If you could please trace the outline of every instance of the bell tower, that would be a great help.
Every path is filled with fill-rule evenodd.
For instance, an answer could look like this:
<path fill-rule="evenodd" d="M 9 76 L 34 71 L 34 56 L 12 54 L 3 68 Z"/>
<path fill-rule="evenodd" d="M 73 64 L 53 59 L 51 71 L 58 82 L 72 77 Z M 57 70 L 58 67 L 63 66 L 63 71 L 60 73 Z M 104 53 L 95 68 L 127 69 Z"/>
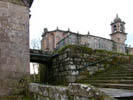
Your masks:
<path fill-rule="evenodd" d="M 110 34 L 111 38 L 112 41 L 113 39 L 113 41 L 121 44 L 125 44 L 125 42 L 127 37 L 127 33 L 125 33 L 125 22 L 121 20 L 118 16 L 117 14 L 116 17 L 112 23 L 111 22 L 111 27 L 112 33 Z"/>

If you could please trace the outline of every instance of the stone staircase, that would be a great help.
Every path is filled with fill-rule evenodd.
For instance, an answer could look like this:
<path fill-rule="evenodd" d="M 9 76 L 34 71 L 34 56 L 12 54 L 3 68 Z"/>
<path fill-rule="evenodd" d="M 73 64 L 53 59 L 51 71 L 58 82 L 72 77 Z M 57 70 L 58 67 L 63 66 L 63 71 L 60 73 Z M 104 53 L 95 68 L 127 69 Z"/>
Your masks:
<path fill-rule="evenodd" d="M 99 88 L 111 96 L 118 98 L 120 99 L 118 100 L 133 100 L 133 65 L 131 64 L 123 64 L 123 65 L 111 67 L 107 69 L 108 70 L 102 72 L 98 72 L 95 74 L 91 76 L 88 75 L 87 77 L 83 79 L 78 81 L 78 82 L 83 83 L 88 83 L 95 86 Z"/>

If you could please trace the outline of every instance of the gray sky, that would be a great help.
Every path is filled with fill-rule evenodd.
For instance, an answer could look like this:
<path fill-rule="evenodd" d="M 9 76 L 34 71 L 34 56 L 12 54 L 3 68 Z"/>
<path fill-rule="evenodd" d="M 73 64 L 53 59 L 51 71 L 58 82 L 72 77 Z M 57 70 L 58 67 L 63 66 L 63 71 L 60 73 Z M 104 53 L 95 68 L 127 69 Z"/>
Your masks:
<path fill-rule="evenodd" d="M 113 21 L 116 16 L 116 14 L 124 21 L 126 22 L 125 29 L 126 27 L 126 32 L 128 33 L 127 42 L 125 42 L 133 46 L 133 0 L 34 0 L 34 2 L 31 8 L 31 16 L 32 14 L 30 21 L 30 40 L 35 39 L 41 38 L 42 33 L 44 28 L 46 27 L 49 29 L 47 30 L 52 30 L 56 29 L 57 25 L 61 30 L 67 30 L 69 27 L 71 31 L 75 32 L 79 31 L 79 33 L 83 34 L 87 34 L 88 32 L 89 31 L 91 35 L 94 35 L 111 39 L 110 38 L 109 34 L 111 33 L 111 29 L 110 25 L 111 21 Z"/>

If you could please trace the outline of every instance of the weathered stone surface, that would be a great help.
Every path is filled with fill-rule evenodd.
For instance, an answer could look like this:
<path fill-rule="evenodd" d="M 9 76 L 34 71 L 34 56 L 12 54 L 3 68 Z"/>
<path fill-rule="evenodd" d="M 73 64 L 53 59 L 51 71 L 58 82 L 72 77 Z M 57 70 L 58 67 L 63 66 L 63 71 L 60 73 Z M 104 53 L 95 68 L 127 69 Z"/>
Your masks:
<path fill-rule="evenodd" d="M 29 75 L 30 70 L 29 67 L 29 31 L 29 8 L 25 6 L 22 6 L 11 3 L 10 1 L 16 2 L 21 0 L 0 0 L 0 72 L 1 70 L 0 77 L 0 96 L 3 95 L 9 95 L 13 94 L 14 90 L 12 87 L 18 86 L 19 82 L 19 81 L 23 76 L 28 75 Z"/>
<path fill-rule="evenodd" d="M 59 98 L 63 98 L 61 100 L 65 99 L 63 100 L 66 100 L 67 97 L 68 99 L 67 94 L 67 89 L 64 87 L 49 86 L 47 85 L 48 86 L 44 85 L 41 85 L 33 83 L 32 82 L 29 86 L 29 90 L 34 93 L 37 94 L 41 95 L 46 98 L 46 97 L 49 98 L 51 99 L 49 100 L 59 100 L 61 99 Z"/>
<path fill-rule="evenodd" d="M 1 1 L 5 2 L 9 2 L 15 4 L 23 6 L 28 6 L 29 8 L 32 4 L 33 0 L 0 0 Z"/>
<path fill-rule="evenodd" d="M 48 82 L 50 84 L 56 84 L 67 85 L 72 82 L 79 82 L 79 80 L 83 80 L 84 77 L 91 76 L 97 72 L 100 71 L 102 71 L 112 66 L 112 65 L 116 65 L 120 63 L 124 63 L 128 61 L 129 57 L 125 55 L 126 56 L 122 55 L 117 56 L 119 54 L 113 54 L 110 52 L 105 51 L 101 50 L 96 50 L 91 51 L 90 48 L 83 48 L 80 46 L 73 47 L 73 50 L 72 47 L 73 46 L 70 46 L 71 48 L 67 48 L 61 53 L 59 53 L 59 56 L 54 57 L 52 63 L 52 65 L 48 67 L 47 68 L 48 73 L 45 77 L 46 80 L 49 76 L 49 79 L 45 82 Z M 92 52 L 91 54 L 83 51 L 87 49 Z M 75 48 L 79 48 L 79 50 L 75 51 L 73 51 L 77 49 Z M 117 57 L 115 58 L 116 57 L 112 57 L 116 55 Z M 62 56 L 65 55 L 65 57 Z M 101 61 L 103 62 L 98 62 Z M 99 64 L 94 64 L 97 63 Z"/>
<path fill-rule="evenodd" d="M 110 96 L 113 97 L 133 97 L 133 90 L 120 89 L 106 88 L 100 88 L 100 90 L 104 92 Z"/>
<path fill-rule="evenodd" d="M 29 91 L 38 97 L 38 99 L 36 100 L 117 100 L 115 99 L 111 97 L 110 97 L 104 93 L 94 87 L 90 85 L 77 84 L 73 83 L 74 84 L 69 84 L 69 86 L 67 87 L 51 86 L 45 85 L 41 85 L 33 83 L 30 83 L 29 86 Z M 43 94 L 43 92 L 44 92 L 47 91 L 47 95 Z M 40 88 L 42 89 L 39 89 Z"/>

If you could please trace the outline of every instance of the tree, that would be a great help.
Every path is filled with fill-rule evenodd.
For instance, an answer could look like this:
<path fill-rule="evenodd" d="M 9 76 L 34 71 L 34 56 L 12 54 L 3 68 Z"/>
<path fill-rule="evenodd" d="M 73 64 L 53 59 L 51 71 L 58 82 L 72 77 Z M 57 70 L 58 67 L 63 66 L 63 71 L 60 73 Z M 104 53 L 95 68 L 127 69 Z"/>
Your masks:
<path fill-rule="evenodd" d="M 40 50 L 41 48 L 41 40 L 39 39 L 35 39 L 31 40 L 31 46 L 30 44 L 31 49 L 36 49 Z"/>
<path fill-rule="evenodd" d="M 31 42 L 31 46 L 30 44 L 31 49 L 35 49 L 40 50 L 41 48 L 41 40 L 39 39 L 33 39 Z M 33 70 L 34 81 L 38 80 L 36 78 L 36 74 L 38 73 L 39 65 L 38 63 L 31 63 L 31 67 Z"/>

